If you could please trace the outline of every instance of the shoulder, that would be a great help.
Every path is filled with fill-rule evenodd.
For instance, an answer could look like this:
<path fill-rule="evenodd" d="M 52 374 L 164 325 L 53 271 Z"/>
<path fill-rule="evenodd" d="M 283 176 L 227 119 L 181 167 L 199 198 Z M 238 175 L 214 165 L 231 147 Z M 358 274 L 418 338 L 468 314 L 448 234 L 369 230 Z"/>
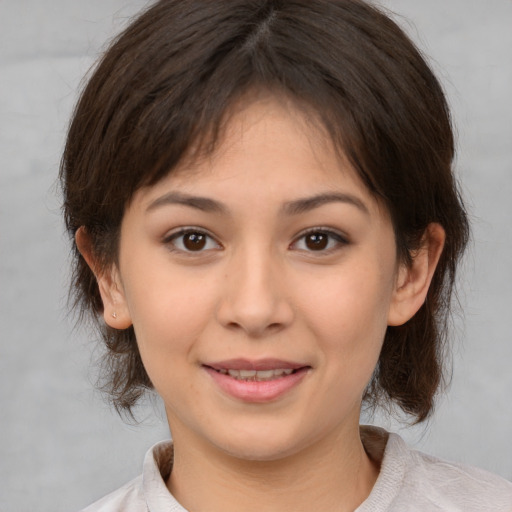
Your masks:
<path fill-rule="evenodd" d="M 142 475 L 129 482 L 120 488 L 104 497 L 98 501 L 82 510 L 81 512 L 147 512 L 147 507 L 144 498 L 142 488 Z"/>
<path fill-rule="evenodd" d="M 512 483 L 498 476 L 477 468 L 440 459 L 412 449 L 396 434 L 389 434 L 381 429 L 370 428 L 371 440 L 369 454 L 380 454 L 381 469 L 379 477 L 368 499 L 358 511 L 390 511 L 407 510 L 411 512 L 425 511 L 434 512 L 480 512 L 484 511 L 503 512 L 512 512 Z"/>
<path fill-rule="evenodd" d="M 468 511 L 466 512 L 490 510 L 494 512 L 512 512 L 512 483 L 498 476 L 484 470 L 474 467 L 444 460 L 410 449 L 407 478 L 403 482 L 413 495 L 421 493 L 428 495 L 431 502 L 441 510 Z"/>
<path fill-rule="evenodd" d="M 143 474 L 81 511 L 82 512 L 146 512 L 150 510 L 165 510 L 169 512 L 184 512 L 184 510 L 177 502 L 167 489 L 165 482 L 172 468 L 173 456 L 173 449 L 171 441 L 163 441 L 153 446 L 146 454 L 143 465 Z"/>

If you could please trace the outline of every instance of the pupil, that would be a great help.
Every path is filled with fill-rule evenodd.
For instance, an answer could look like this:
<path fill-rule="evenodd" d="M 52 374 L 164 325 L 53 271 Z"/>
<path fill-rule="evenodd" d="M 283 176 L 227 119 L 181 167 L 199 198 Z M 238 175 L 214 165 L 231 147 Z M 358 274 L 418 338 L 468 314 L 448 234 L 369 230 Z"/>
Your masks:
<path fill-rule="evenodd" d="M 314 233 L 306 236 L 306 245 L 309 249 L 314 250 L 321 250 L 326 248 L 328 243 L 328 235 L 321 233 Z"/>
<path fill-rule="evenodd" d="M 200 233 L 191 233 L 184 236 L 183 242 L 185 247 L 189 250 L 193 251 L 197 251 L 203 249 L 206 244 L 206 236 Z"/>

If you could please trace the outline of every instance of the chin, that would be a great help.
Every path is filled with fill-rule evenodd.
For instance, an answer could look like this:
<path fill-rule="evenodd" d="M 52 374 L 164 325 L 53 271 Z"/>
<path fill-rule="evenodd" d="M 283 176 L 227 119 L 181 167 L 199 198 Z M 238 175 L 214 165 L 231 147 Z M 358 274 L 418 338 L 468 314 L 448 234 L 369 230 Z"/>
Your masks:
<path fill-rule="evenodd" d="M 226 447 L 224 451 L 230 456 L 237 459 L 245 461 L 264 462 L 271 462 L 284 459 L 294 454 L 297 450 L 290 447 L 276 446 L 269 446 L 268 440 L 257 444 L 257 445 L 249 443 L 242 446 L 237 446 L 231 445 Z"/>
<path fill-rule="evenodd" d="M 283 459 L 294 455 L 311 444 L 304 439 L 302 442 L 296 434 L 291 432 L 287 433 L 281 431 L 261 429 L 261 430 L 254 432 L 249 431 L 232 434 L 222 442 L 215 443 L 217 447 L 230 456 L 241 460 L 265 462 L 270 462 Z"/>

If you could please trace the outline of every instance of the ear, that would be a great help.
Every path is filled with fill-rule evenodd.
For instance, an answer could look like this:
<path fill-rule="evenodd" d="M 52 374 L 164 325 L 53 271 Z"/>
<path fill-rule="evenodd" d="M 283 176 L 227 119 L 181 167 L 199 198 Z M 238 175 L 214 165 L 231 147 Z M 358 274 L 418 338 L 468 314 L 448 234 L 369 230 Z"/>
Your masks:
<path fill-rule="evenodd" d="M 425 301 L 429 287 L 443 249 L 445 240 L 445 232 L 442 226 L 436 223 L 431 223 L 427 227 L 422 238 L 421 246 L 412 256 L 412 261 L 411 265 L 401 264 L 397 274 L 397 278 L 388 316 L 388 325 L 393 326 L 403 325 L 418 311 Z"/>
<path fill-rule="evenodd" d="M 103 268 L 96 254 L 94 253 L 92 241 L 84 226 L 80 226 L 75 235 L 75 239 L 78 249 L 94 274 L 97 281 L 104 308 L 103 313 L 105 323 L 111 327 L 117 329 L 126 329 L 132 325 L 131 317 L 128 310 L 124 292 L 118 269 L 116 265 L 112 265 L 108 268 Z"/>

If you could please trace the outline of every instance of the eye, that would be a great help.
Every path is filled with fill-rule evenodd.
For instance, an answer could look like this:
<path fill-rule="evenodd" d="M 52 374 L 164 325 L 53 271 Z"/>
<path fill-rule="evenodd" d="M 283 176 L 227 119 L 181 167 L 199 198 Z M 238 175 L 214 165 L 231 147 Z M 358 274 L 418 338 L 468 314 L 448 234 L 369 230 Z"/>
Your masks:
<path fill-rule="evenodd" d="M 214 249 L 221 249 L 221 245 L 216 242 L 212 236 L 201 230 L 191 228 L 187 229 L 183 229 L 166 237 L 163 242 L 172 246 L 172 250 L 180 251 L 188 253 L 197 252 L 202 252 Z"/>
<path fill-rule="evenodd" d="M 345 237 L 338 233 L 329 230 L 319 229 L 314 229 L 303 234 L 291 245 L 296 249 L 311 252 L 326 252 L 337 248 L 348 243 Z"/>

